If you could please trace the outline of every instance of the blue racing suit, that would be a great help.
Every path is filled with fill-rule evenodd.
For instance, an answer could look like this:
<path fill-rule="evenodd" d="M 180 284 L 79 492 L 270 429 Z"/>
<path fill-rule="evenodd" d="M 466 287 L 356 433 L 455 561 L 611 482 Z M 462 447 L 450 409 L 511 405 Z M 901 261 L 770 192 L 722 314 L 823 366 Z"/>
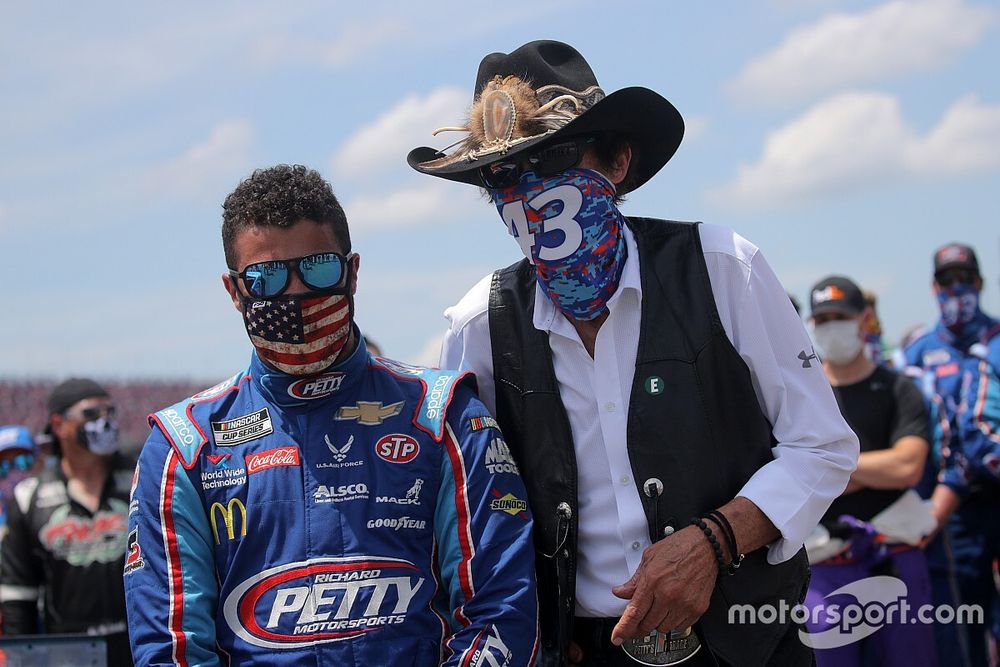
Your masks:
<path fill-rule="evenodd" d="M 940 323 L 908 346 L 904 352 L 909 374 L 916 375 L 931 406 L 935 453 L 939 455 L 940 470 L 936 482 L 946 485 L 962 499 L 962 503 L 949 522 L 946 533 L 928 547 L 928 559 L 935 584 L 935 602 L 952 602 L 944 590 L 953 574 L 961 604 L 981 604 L 989 627 L 991 610 L 998 598 L 992 578 L 992 563 L 1000 554 L 1000 523 L 995 520 L 1000 507 L 1000 386 L 996 371 L 1000 368 L 1000 323 L 982 314 L 974 336 L 961 341 Z M 984 624 L 965 625 L 964 651 L 968 651 L 969 664 L 986 664 Z M 922 495 L 929 494 L 934 486 L 925 478 L 921 485 Z"/>
<path fill-rule="evenodd" d="M 151 416 L 152 431 L 141 454 L 130 501 L 125 577 L 130 638 L 136 664 L 219 665 L 449 665 L 512 666 L 532 664 L 537 648 L 537 615 L 530 519 L 521 478 L 493 418 L 468 386 L 472 376 L 417 368 L 370 356 L 361 342 L 347 361 L 318 376 L 298 378 L 270 370 L 254 355 L 246 372 Z"/>

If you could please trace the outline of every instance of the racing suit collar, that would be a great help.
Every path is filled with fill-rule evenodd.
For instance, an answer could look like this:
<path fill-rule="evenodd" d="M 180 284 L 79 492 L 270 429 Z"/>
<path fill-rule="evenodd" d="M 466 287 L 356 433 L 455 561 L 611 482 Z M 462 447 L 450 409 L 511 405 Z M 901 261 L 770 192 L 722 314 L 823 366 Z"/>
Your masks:
<path fill-rule="evenodd" d="M 252 355 L 249 370 L 253 382 L 269 402 L 282 407 L 303 406 L 344 402 L 355 393 L 352 388 L 361 382 L 370 358 L 362 335 L 355 326 L 354 332 L 357 343 L 355 349 L 348 358 L 328 368 L 321 373 L 310 376 L 295 376 L 283 373 L 267 366 L 259 357 L 255 350 Z"/>
<path fill-rule="evenodd" d="M 964 352 L 977 343 L 987 343 L 990 330 L 998 323 L 979 309 L 974 318 L 963 328 L 969 333 L 962 335 L 957 335 L 939 320 L 934 329 L 939 339 L 954 348 Z"/>

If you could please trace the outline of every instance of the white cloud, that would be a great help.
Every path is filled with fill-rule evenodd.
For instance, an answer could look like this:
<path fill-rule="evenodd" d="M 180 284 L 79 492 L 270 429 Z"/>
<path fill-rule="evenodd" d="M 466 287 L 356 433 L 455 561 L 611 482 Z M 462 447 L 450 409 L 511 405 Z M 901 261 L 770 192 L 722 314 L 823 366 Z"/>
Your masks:
<path fill-rule="evenodd" d="M 407 32 L 407 24 L 399 17 L 393 16 L 377 21 L 356 22 L 343 25 L 336 36 L 325 40 L 303 38 L 301 34 L 286 33 L 268 36 L 255 44 L 254 55 L 259 61 L 268 64 L 280 64 L 289 62 L 318 63 L 331 68 L 342 68 L 353 64 L 369 54 L 395 42 Z"/>
<path fill-rule="evenodd" d="M 181 155 L 151 168 L 144 178 L 144 189 L 149 192 L 170 197 L 197 198 L 206 194 L 215 194 L 215 188 L 221 183 L 231 180 L 247 168 L 254 139 L 254 132 L 251 123 L 244 119 L 234 119 L 217 124 L 211 131 L 208 138 L 190 147 Z"/>
<path fill-rule="evenodd" d="M 464 218 L 482 215 L 487 204 L 478 195 L 479 191 L 471 186 L 462 186 L 422 176 L 426 182 L 420 186 L 398 190 L 384 195 L 360 196 L 349 202 L 345 208 L 352 229 L 361 234 L 388 229 L 426 225 L 457 221 Z"/>
<path fill-rule="evenodd" d="M 1000 106 L 981 105 L 975 97 L 962 98 L 946 111 L 938 125 L 921 138 L 904 121 L 896 97 L 880 93 L 850 92 L 838 95 L 815 106 L 798 119 L 768 135 L 761 158 L 755 164 L 739 166 L 735 182 L 708 194 L 712 200 L 727 207 L 776 207 L 826 194 L 847 192 L 902 178 L 949 175 L 980 171 L 1000 166 Z"/>
<path fill-rule="evenodd" d="M 468 92 L 455 87 L 441 87 L 424 96 L 412 94 L 403 99 L 394 107 L 350 136 L 332 159 L 333 172 L 340 177 L 350 177 L 359 174 L 404 166 L 403 157 L 414 147 L 427 144 L 433 140 L 430 132 L 438 127 L 459 124 L 470 102 Z"/>
<path fill-rule="evenodd" d="M 769 104 L 795 102 L 842 87 L 868 83 L 906 74 L 934 69 L 949 61 L 961 51 L 978 43 L 997 18 L 997 11 L 991 7 L 971 5 L 963 0 L 895 0 L 863 13 L 829 15 L 814 24 L 793 30 L 780 46 L 748 63 L 729 86 L 730 92 L 748 102 Z"/>
<path fill-rule="evenodd" d="M 940 123 L 923 139 L 910 146 L 905 155 L 907 167 L 916 172 L 964 173 L 1000 167 L 1000 105 L 987 106 L 981 104 L 976 96 L 970 95 L 959 100 L 945 113 Z"/>

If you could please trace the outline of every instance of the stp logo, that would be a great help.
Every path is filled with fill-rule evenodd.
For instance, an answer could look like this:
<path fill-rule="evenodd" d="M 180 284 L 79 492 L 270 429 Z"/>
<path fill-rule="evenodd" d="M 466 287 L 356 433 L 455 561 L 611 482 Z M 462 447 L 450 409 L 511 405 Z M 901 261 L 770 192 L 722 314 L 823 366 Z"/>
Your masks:
<path fill-rule="evenodd" d="M 420 448 L 419 444 L 415 439 L 408 435 L 404 434 L 389 434 L 378 440 L 375 446 L 376 454 L 385 461 L 398 464 L 407 463 L 411 461 L 419 454 Z"/>
<path fill-rule="evenodd" d="M 302 379 L 292 383 L 287 389 L 287 393 L 292 397 L 303 400 L 312 400 L 325 397 L 339 390 L 344 377 L 344 373 L 332 372 L 313 377 Z"/>
<path fill-rule="evenodd" d="M 258 647 L 274 649 L 301 649 L 321 643 L 340 641 L 404 622 L 409 611 L 427 603 L 413 603 L 424 582 L 417 567 L 410 561 L 385 557 L 360 556 L 343 558 L 320 558 L 280 565 L 252 576 L 235 587 L 223 603 L 224 618 L 232 631 L 243 640 Z"/>

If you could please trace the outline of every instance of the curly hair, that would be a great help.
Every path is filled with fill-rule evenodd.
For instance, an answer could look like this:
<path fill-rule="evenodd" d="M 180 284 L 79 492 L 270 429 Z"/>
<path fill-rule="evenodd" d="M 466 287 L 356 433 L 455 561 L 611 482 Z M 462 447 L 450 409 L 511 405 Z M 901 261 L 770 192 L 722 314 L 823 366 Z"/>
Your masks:
<path fill-rule="evenodd" d="M 230 269 L 237 270 L 234 246 L 236 237 L 244 229 L 254 226 L 266 226 L 289 227 L 302 220 L 309 220 L 331 228 L 338 243 L 345 254 L 351 252 L 351 243 L 346 216 L 331 187 L 318 172 L 301 165 L 281 165 L 256 170 L 227 196 L 223 205 L 222 239 L 226 262 Z"/>

